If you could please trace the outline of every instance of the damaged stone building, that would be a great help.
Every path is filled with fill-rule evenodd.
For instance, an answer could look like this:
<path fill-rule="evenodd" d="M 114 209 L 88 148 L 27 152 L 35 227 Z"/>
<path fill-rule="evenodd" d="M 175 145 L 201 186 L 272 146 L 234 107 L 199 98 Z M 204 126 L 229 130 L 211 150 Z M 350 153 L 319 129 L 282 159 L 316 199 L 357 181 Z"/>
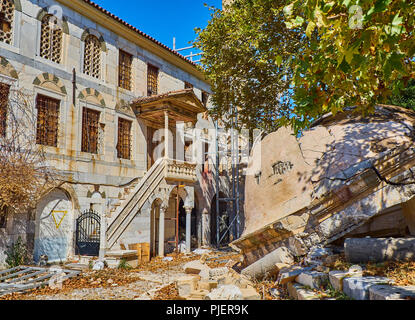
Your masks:
<path fill-rule="evenodd" d="M 246 177 L 245 200 L 245 219 L 246 227 L 242 236 L 231 245 L 243 253 L 245 270 L 259 272 L 275 264 L 275 251 L 282 248 L 297 257 L 306 255 L 312 247 L 328 245 L 343 245 L 345 238 L 384 237 L 410 237 L 415 235 L 415 174 L 414 132 L 415 112 L 394 106 L 378 105 L 372 115 L 364 116 L 353 113 L 353 108 L 349 108 L 344 112 L 334 115 L 328 114 L 317 121 L 298 138 L 286 127 L 263 137 L 253 147 L 249 167 L 256 173 Z"/>
<path fill-rule="evenodd" d="M 172 249 L 178 241 L 185 241 L 187 250 L 194 246 L 209 245 L 211 240 L 211 208 L 216 189 L 214 173 L 211 166 L 193 162 L 191 145 L 194 137 L 185 133 L 195 127 L 209 107 L 209 85 L 197 65 L 89 0 L 0 0 L 1 13 L 0 48 L 0 84 L 9 89 L 23 89 L 30 94 L 38 121 L 37 132 L 39 145 L 44 148 L 48 162 L 65 176 L 66 182 L 44 197 L 30 216 L 5 214 L 0 221 L 0 264 L 5 260 L 4 250 L 20 236 L 28 245 L 35 262 L 45 254 L 51 262 L 67 261 L 79 254 L 101 255 L 126 248 L 133 243 L 150 243 L 151 256 L 162 255 Z M 181 142 L 187 152 L 181 156 L 174 151 L 163 152 L 157 148 L 179 143 L 176 134 L 178 123 L 182 123 L 185 138 Z M 83 248 L 79 236 L 89 238 L 88 248 Z M 88 221 L 88 226 L 82 225 L 83 217 Z M 203 137 L 196 137 L 197 142 L 203 143 Z M 228 196 L 225 187 L 221 192 Z M 157 149 L 161 157 L 155 156 Z M 226 186 L 226 178 L 221 185 Z"/>

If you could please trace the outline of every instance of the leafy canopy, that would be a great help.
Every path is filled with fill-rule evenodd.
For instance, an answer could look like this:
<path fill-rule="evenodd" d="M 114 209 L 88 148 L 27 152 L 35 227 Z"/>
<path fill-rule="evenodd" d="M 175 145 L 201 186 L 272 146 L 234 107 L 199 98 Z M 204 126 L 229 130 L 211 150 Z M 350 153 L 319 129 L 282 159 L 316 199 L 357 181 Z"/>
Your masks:
<path fill-rule="evenodd" d="M 211 113 L 222 118 L 227 112 L 231 103 L 238 107 L 242 123 L 251 128 L 274 129 L 280 125 L 291 124 L 296 131 L 309 125 L 312 120 L 327 112 L 338 112 L 349 106 L 357 106 L 356 111 L 366 114 L 372 111 L 375 104 L 387 102 L 389 96 L 399 93 L 415 75 L 414 68 L 415 43 L 414 30 L 414 5 L 412 1 L 398 0 L 323 1 L 313 0 L 237 0 L 225 11 L 215 10 L 208 26 L 203 30 L 199 30 L 196 44 L 204 53 L 202 60 L 212 86 L 214 107 Z"/>

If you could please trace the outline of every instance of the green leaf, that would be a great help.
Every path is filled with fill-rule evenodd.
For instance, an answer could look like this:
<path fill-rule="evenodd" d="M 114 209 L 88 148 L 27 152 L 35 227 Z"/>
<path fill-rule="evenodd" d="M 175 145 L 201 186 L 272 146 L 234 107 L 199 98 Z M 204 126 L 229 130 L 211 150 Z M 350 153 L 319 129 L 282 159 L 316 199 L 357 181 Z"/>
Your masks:
<path fill-rule="evenodd" d="M 306 33 L 307 37 L 311 38 L 311 35 L 314 30 L 316 26 L 316 24 L 312 21 L 310 21 L 307 26 L 306 31 Z"/>
<path fill-rule="evenodd" d="M 275 64 L 279 67 L 281 66 L 283 59 L 280 55 L 278 55 L 275 60 Z"/>

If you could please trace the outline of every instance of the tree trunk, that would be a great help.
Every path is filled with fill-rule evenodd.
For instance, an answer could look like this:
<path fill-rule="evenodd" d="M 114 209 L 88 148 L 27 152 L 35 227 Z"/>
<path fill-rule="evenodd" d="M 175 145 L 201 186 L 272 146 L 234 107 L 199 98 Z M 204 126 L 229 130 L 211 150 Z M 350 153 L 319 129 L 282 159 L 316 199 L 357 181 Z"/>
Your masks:
<path fill-rule="evenodd" d="M 346 260 L 352 263 L 383 262 L 384 261 L 402 261 L 406 260 L 415 261 L 415 238 L 349 238 L 351 239 L 346 239 L 344 244 Z"/>

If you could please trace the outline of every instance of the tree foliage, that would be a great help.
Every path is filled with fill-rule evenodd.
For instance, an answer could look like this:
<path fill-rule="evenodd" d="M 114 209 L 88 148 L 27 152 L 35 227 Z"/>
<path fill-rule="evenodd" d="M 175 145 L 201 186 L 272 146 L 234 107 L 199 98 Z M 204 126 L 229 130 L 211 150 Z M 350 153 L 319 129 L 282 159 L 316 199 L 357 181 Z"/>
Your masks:
<path fill-rule="evenodd" d="M 414 30 L 414 3 L 407 0 L 353 0 L 335 1 L 301 0 L 237 0 L 225 11 L 216 10 L 207 28 L 200 30 L 196 43 L 204 52 L 202 59 L 213 90 L 214 112 L 221 116 L 228 110 L 231 102 L 241 108 L 241 121 L 249 126 L 266 127 L 290 123 L 295 130 L 306 127 L 313 119 L 327 112 L 338 112 L 349 106 L 356 106 L 357 111 L 364 114 L 373 111 L 374 104 L 387 102 L 388 96 L 399 93 L 415 75 L 414 68 L 415 43 Z M 281 96 L 286 97 L 284 104 L 279 101 Z"/>
<path fill-rule="evenodd" d="M 59 184 L 58 177 L 58 173 L 51 167 L 47 164 L 43 147 L 36 144 L 36 118 L 32 102 L 33 96 L 24 92 L 23 90 L 11 89 L 9 93 L 7 88 L 3 87 L 4 92 L 0 92 L 1 98 L 9 97 L 5 104 L 6 110 L 6 135 L 0 139 L 0 212 L 17 213 L 24 213 L 28 210 L 34 208 L 41 197 L 49 190 Z"/>
<path fill-rule="evenodd" d="M 408 83 L 409 84 L 398 93 L 393 95 L 389 98 L 389 103 L 395 105 L 414 110 L 415 112 L 415 79 L 411 79 Z"/>

